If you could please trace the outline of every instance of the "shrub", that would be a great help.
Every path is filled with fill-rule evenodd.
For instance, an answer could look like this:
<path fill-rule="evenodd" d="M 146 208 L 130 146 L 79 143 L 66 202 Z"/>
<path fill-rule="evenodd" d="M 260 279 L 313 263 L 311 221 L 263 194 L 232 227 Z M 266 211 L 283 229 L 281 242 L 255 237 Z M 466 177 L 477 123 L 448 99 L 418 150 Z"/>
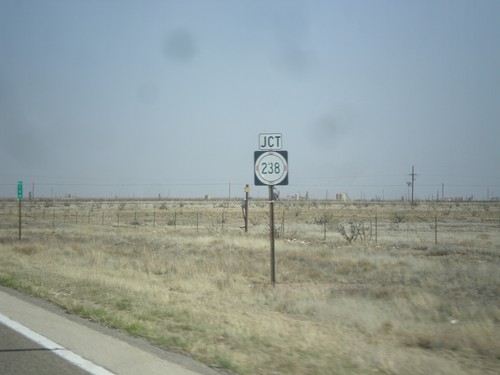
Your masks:
<path fill-rule="evenodd" d="M 352 219 L 347 220 L 347 221 L 337 224 L 337 230 L 340 235 L 350 243 L 360 238 L 364 240 L 365 236 L 365 226 L 363 222 L 358 222 Z"/>

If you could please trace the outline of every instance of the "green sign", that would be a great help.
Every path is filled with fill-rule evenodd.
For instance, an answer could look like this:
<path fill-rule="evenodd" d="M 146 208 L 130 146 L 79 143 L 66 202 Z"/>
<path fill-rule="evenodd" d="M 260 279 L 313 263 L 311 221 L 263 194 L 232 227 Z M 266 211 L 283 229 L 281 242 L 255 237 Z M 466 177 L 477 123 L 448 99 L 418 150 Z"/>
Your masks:
<path fill-rule="evenodd" d="M 18 199 L 21 200 L 22 200 L 23 196 L 23 183 L 22 181 L 18 181 Z"/>

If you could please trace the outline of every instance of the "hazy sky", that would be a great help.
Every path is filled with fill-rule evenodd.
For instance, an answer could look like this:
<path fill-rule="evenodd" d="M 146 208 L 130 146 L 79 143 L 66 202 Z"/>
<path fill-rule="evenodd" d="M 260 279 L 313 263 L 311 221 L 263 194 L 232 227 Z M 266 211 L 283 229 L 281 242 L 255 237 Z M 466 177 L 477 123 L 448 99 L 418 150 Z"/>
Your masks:
<path fill-rule="evenodd" d="M 184 1 L 0 0 L 0 196 L 15 196 L 17 179 L 25 182 L 25 195 L 35 182 L 36 196 L 72 194 L 83 196 L 204 196 L 227 196 L 230 183 L 232 196 L 242 196 L 245 183 L 250 183 L 252 196 L 265 196 L 268 188 L 253 186 L 253 152 L 258 149 L 259 132 L 280 132 L 289 155 L 289 186 L 280 188 L 282 196 L 299 193 L 321 198 L 347 191 L 352 198 L 406 198 L 412 165 L 417 173 L 415 193 L 418 198 L 435 197 L 444 183 L 445 196 L 500 196 L 500 0 L 338 1 L 232 1 L 216 0 Z"/>

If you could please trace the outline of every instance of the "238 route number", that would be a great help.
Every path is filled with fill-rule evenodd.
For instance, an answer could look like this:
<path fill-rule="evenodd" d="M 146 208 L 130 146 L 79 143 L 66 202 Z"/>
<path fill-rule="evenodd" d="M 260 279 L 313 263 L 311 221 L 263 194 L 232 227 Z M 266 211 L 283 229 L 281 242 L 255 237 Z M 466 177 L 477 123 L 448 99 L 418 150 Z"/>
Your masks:
<path fill-rule="evenodd" d="M 268 151 L 266 152 L 256 151 L 254 156 L 255 162 L 255 185 L 288 185 L 288 174 L 287 151 Z"/>
<path fill-rule="evenodd" d="M 260 172 L 264 175 L 268 174 L 271 175 L 275 174 L 279 175 L 283 166 L 282 164 L 278 162 L 272 163 L 262 162 L 261 167 L 262 165 L 262 172 Z"/>

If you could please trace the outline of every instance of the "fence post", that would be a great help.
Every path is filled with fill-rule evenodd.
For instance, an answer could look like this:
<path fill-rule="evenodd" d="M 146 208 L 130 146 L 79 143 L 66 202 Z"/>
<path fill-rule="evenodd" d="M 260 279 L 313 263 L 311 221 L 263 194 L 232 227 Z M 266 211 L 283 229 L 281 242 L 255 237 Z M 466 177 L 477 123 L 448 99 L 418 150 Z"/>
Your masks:
<path fill-rule="evenodd" d="M 435 232 L 435 243 L 437 246 L 438 240 L 438 236 L 437 219 L 437 212 L 435 212 L 434 222 Z"/>
<path fill-rule="evenodd" d="M 373 222 L 371 214 L 370 215 L 370 236 L 369 240 L 371 243 L 373 232 Z"/>
<path fill-rule="evenodd" d="M 285 212 L 284 208 L 282 212 L 281 229 L 281 236 L 283 240 L 286 237 L 284 236 L 285 230 Z M 326 233 L 325 236 L 326 238 Z"/>

